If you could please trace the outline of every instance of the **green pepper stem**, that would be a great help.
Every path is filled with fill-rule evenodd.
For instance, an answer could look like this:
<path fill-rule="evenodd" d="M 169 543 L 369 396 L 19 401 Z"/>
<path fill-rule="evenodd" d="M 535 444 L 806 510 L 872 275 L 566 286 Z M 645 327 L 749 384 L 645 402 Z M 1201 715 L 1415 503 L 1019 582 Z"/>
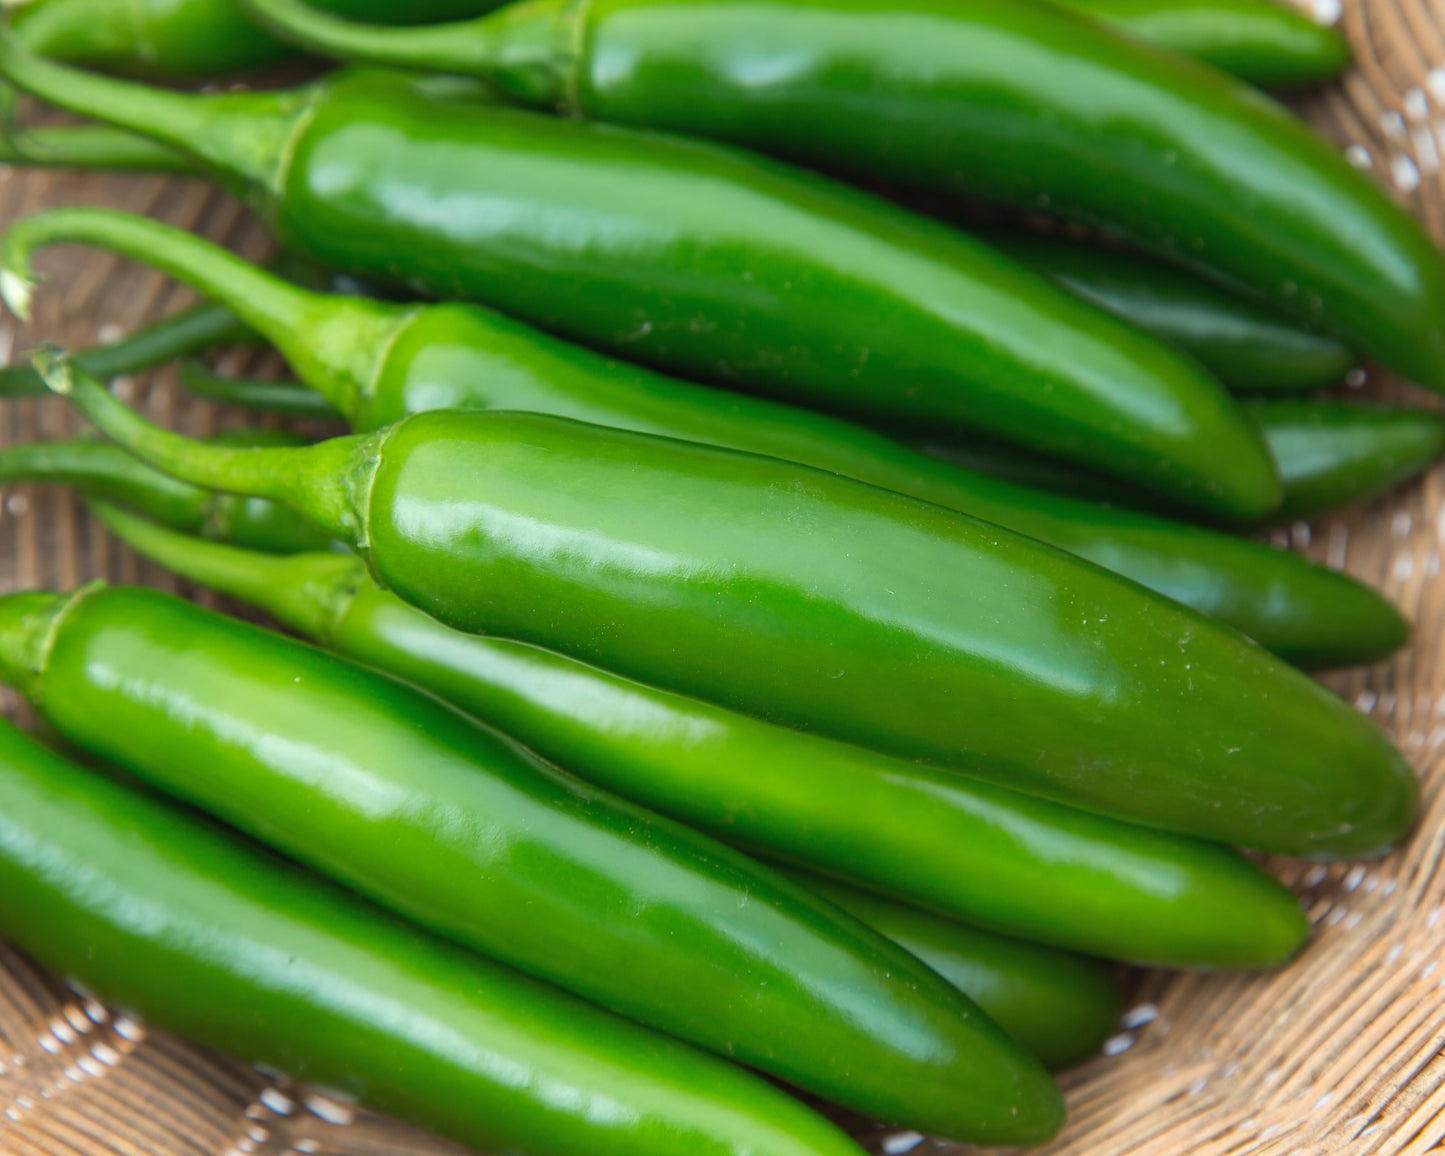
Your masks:
<path fill-rule="evenodd" d="M 172 525 L 199 532 L 206 524 L 211 494 L 171 478 L 143 464 L 117 446 L 95 441 L 63 441 L 9 446 L 0 451 L 0 486 L 18 483 L 61 484 L 75 487 L 87 496 L 124 502 Z"/>
<path fill-rule="evenodd" d="M 352 421 L 359 421 L 395 335 L 411 321 L 416 309 L 359 297 L 336 296 L 307 290 L 257 267 L 221 247 L 178 229 L 146 218 L 115 211 L 80 207 L 57 209 L 33 215 L 13 225 L 0 244 L 0 292 L 15 314 L 27 320 L 33 288 L 32 259 L 35 250 L 56 242 L 92 244 L 159 269 L 227 307 L 244 322 L 278 347 L 304 381 Z"/>
<path fill-rule="evenodd" d="M 181 366 L 180 379 L 182 386 L 196 396 L 236 406 L 292 416 L 320 418 L 336 418 L 340 416 L 327 400 L 311 389 L 291 382 L 245 380 L 226 377 L 216 374 L 203 364 L 195 361 L 187 361 Z"/>
<path fill-rule="evenodd" d="M 241 600 L 268 613 L 289 628 L 320 643 L 327 643 L 358 589 L 369 583 L 365 564 L 355 556 L 338 553 L 311 552 L 279 555 L 208 541 L 179 532 L 103 501 L 90 501 L 91 510 L 114 535 L 140 553 L 183 578 Z"/>
<path fill-rule="evenodd" d="M 238 195 L 268 199 L 278 193 L 289 158 L 292 138 L 304 122 L 317 90 L 312 87 L 273 93 L 188 94 L 98 75 L 44 58 L 26 49 L 11 30 L 0 26 L 0 77 L 59 107 L 161 142 L 205 163 Z"/>
<path fill-rule="evenodd" d="M 250 15 L 280 38 L 316 54 L 343 60 L 490 80 L 512 96 L 530 103 L 553 106 L 569 101 L 579 37 L 575 24 L 586 8 L 569 0 L 536 0 L 510 5 L 493 14 L 460 21 L 403 27 L 364 24 L 317 10 L 298 0 L 240 0 Z"/>
<path fill-rule="evenodd" d="M 312 520 L 320 529 L 362 550 L 367 544 L 364 504 L 381 435 L 343 437 L 300 448 L 237 448 L 203 444 L 157 427 L 116 399 L 96 380 L 56 349 L 41 349 L 34 360 L 49 389 L 68 398 L 76 410 L 104 434 L 144 462 L 195 486 L 274 500 Z"/>
<path fill-rule="evenodd" d="M 198 175 L 199 169 L 194 160 L 152 139 L 106 125 L 16 127 L 0 144 L 0 163 L 53 167 L 118 170 L 171 175 Z"/>
<path fill-rule="evenodd" d="M 216 346 L 255 342 L 257 336 L 222 305 L 203 303 L 172 315 L 113 342 L 95 346 L 74 355 L 75 364 L 102 381 L 140 371 L 177 358 L 196 354 Z M 19 363 L 0 370 L 0 397 L 34 396 L 48 392 L 43 381 L 30 363 Z"/>

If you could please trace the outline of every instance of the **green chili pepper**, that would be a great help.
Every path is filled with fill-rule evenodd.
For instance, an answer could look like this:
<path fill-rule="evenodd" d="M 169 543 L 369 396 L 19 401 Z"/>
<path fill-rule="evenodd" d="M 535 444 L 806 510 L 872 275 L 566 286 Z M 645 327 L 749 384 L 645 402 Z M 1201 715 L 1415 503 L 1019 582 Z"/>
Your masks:
<path fill-rule="evenodd" d="M 1069 7 L 1144 40 L 1168 48 L 1263 87 L 1286 88 L 1315 84 L 1337 77 L 1349 67 L 1352 55 L 1347 41 L 1336 29 L 1323 26 L 1286 3 L 1251 0 L 1062 0 Z"/>
<path fill-rule="evenodd" d="M 251 603 L 329 649 L 412 683 L 515 738 L 553 763 L 626 798 L 770 858 L 800 864 L 943 915 L 1008 935 L 1126 961 L 1188 967 L 1257 967 L 1281 964 L 1301 946 L 1309 929 L 1292 895 L 1267 874 L 1232 851 L 1092 815 L 751 717 L 642 684 L 524 643 L 454 631 L 373 584 L 361 559 L 330 554 L 275 556 L 202 542 L 102 504 L 96 511 L 131 546 L 186 578 Z"/>
<path fill-rule="evenodd" d="M 76 125 L 72 126 L 10 128 L 0 139 L 0 163 L 52 167 L 96 168 L 164 174 L 199 175 L 197 166 L 192 159 L 149 138 L 104 125 Z"/>
<path fill-rule="evenodd" d="M 71 62 L 127 74 L 180 79 L 210 79 L 283 60 L 296 51 L 265 33 L 231 0 L 21 0 L 9 20 L 17 35 L 31 50 Z M 367 0 L 319 0 L 328 11 L 375 22 L 416 23 L 473 16 L 492 7 L 484 0 Z"/>
<path fill-rule="evenodd" d="M 1405 643 L 1410 629 L 1399 613 L 1373 590 L 1293 555 L 1185 525 L 1013 487 L 947 466 L 864 429 L 800 409 L 685 383 L 581 349 L 479 307 L 460 305 L 405 306 L 309 293 L 271 277 L 218 247 L 156 222 L 102 210 L 62 209 L 30 217 L 12 227 L 0 247 L 0 268 L 15 308 L 26 309 L 33 249 L 59 239 L 92 242 L 156 266 L 221 300 L 277 345 L 304 377 L 358 429 L 372 431 L 411 412 L 440 407 L 527 410 L 799 461 L 974 515 L 1085 557 L 1236 626 L 1293 662 L 1317 666 L 1377 660 Z"/>
<path fill-rule="evenodd" d="M 1029 0 L 694 0 L 531 0 L 473 21 L 406 30 L 369 28 L 317 12 L 298 0 L 242 0 L 250 12 L 299 43 L 340 57 L 489 78 L 514 99 L 592 119 L 716 138 L 829 171 L 991 201 L 1083 221 L 1240 286 L 1431 388 L 1445 390 L 1445 261 L 1419 222 L 1287 110 L 1242 82 L 1114 32 L 1080 14 Z M 363 169 L 348 155 L 346 182 L 353 197 Z M 341 157 L 330 148 L 307 164 L 336 166 Z"/>
<path fill-rule="evenodd" d="M 1263 428 L 1287 483 L 1287 499 L 1274 520 L 1313 517 L 1345 506 L 1374 500 L 1420 474 L 1445 454 L 1445 417 L 1438 412 L 1395 406 L 1275 401 L 1252 403 L 1250 409 Z"/>
<path fill-rule="evenodd" d="M 1423 473 L 1445 453 L 1445 418 L 1438 412 L 1416 408 L 1353 403 L 1330 399 L 1245 401 L 1245 409 L 1261 429 L 1277 464 L 1286 494 L 1281 508 L 1268 522 L 1276 523 L 1328 514 L 1348 505 L 1374 500 Z M 920 442 L 923 452 L 1008 482 L 1163 512 L 1167 510 L 1144 493 L 1055 461 L 1024 453 L 996 442 L 976 439 L 968 442 Z"/>
<path fill-rule="evenodd" d="M 1339 342 L 1287 323 L 1268 310 L 1182 270 L 1136 252 L 1080 240 L 1019 231 L 986 233 L 987 240 L 1010 256 L 1051 277 L 1071 291 L 1191 354 L 1230 388 L 1248 392 L 1303 392 L 1338 384 L 1354 364 L 1353 354 Z M 1284 6 L 1271 3 L 1269 7 L 1285 13 Z"/>
<path fill-rule="evenodd" d="M 122 5 L 107 0 L 22 0 L 13 22 L 31 49 L 62 59 L 127 74 L 164 78 L 206 78 L 280 60 L 294 51 L 266 34 L 245 16 L 235 0 L 137 0 Z M 1250 0 L 1067 0 L 1069 5 L 1162 46 L 1197 57 L 1258 84 L 1280 86 L 1311 83 L 1337 76 L 1349 63 L 1349 50 L 1342 38 L 1281 4 Z M 473 16 L 497 6 L 487 0 L 320 0 L 320 8 L 357 19 L 408 24 Z"/>
<path fill-rule="evenodd" d="M 761 1079 L 505 968 L 446 945 L 201 820 L 72 765 L 0 720 L 0 932 L 40 962 L 163 1027 L 235 1055 L 347 1093 L 470 1145 L 554 1156 L 584 1152 L 614 1156 L 750 1156 L 856 1156 L 858 1150 L 836 1129 Z"/>
<path fill-rule="evenodd" d="M 334 269 L 398 280 L 447 296 L 478 297 L 537 325 L 686 376 L 734 382 L 834 409 L 954 426 L 972 424 L 1223 513 L 1261 517 L 1279 503 L 1278 484 L 1262 441 L 1227 395 L 1191 361 L 954 230 L 816 177 L 708 144 L 430 97 L 406 80 L 374 74 L 326 78 L 311 88 L 279 94 L 194 95 L 158 90 L 77 71 L 31 56 L 8 39 L 0 43 L 0 70 L 47 98 L 195 150 L 259 200 L 284 247 Z"/>
<path fill-rule="evenodd" d="M 150 425 L 65 361 L 45 356 L 41 373 L 104 433 L 159 468 L 196 484 L 283 501 L 365 553 L 377 582 L 454 628 L 519 638 L 643 681 L 774 721 L 912 758 L 935 762 L 1087 809 L 1185 833 L 1290 853 L 1337 855 L 1377 851 L 1402 837 L 1413 820 L 1417 788 L 1408 765 L 1378 729 L 1353 708 L 1227 627 L 1062 552 L 938 506 L 781 460 L 532 414 L 448 410 L 414 414 L 375 434 L 340 438 L 304 449 L 233 450 L 199 444 Z"/>
<path fill-rule="evenodd" d="M 979 1003 L 1012 1037 L 1052 1068 L 1068 1067 L 1097 1053 L 1118 1022 L 1119 993 L 1107 969 L 1092 961 L 1051 951 L 1034 944 L 993 936 L 801 871 L 786 873 L 907 949 Z"/>
<path fill-rule="evenodd" d="M 320 394 L 295 382 L 279 381 L 261 381 L 221 376 L 211 371 L 203 362 L 187 361 L 180 366 L 179 381 L 192 395 L 223 403 L 287 416 L 340 419 L 340 415 Z"/>
<path fill-rule="evenodd" d="M 140 463 L 115 445 L 84 441 L 12 445 L 0 450 L 0 486 L 23 482 L 61 483 L 73 486 L 86 495 L 113 499 L 187 532 L 261 549 L 285 552 L 326 549 L 330 537 L 288 508 L 263 499 L 217 493 L 181 483 Z"/>
<path fill-rule="evenodd" d="M 89 588 L 72 595 L 22 594 L 0 599 L 0 677 L 28 696 L 48 722 L 75 745 L 197 805 L 443 935 L 631 1017 L 879 1118 L 955 1137 L 1010 1143 L 1042 1140 L 1062 1122 L 1062 1100 L 1044 1072 L 959 993 L 900 949 L 739 853 L 567 776 L 421 692 L 307 646 L 153 591 Z"/>

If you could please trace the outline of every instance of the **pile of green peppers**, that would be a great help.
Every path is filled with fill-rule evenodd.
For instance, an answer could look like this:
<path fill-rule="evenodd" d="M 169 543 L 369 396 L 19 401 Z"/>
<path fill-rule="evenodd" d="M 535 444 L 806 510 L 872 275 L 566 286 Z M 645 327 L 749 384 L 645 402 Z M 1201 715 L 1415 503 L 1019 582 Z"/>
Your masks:
<path fill-rule="evenodd" d="M 1384 661 L 1410 641 L 1410 623 L 1382 593 L 1258 534 L 1387 495 L 1445 454 L 1441 411 L 1329 396 L 1363 357 L 1445 392 L 1445 259 L 1408 214 L 1263 91 L 1329 83 L 1350 65 L 1344 39 L 1272 0 L 141 0 L 27 0 L 0 24 L 0 81 L 90 121 L 5 126 L 6 163 L 186 174 L 218 180 L 260 214 L 282 251 L 266 269 L 163 223 L 96 207 L 49 209 L 12 223 L 0 240 L 0 296 L 28 320 L 41 249 L 77 243 L 143 263 L 201 293 L 202 303 L 105 346 L 28 351 L 0 373 L 0 398 L 61 394 L 96 432 L 0 450 L 0 485 L 65 484 L 118 539 L 184 579 L 250 604 L 280 629 L 259 627 L 147 588 L 92 585 L 0 595 L 0 675 L 47 724 L 46 744 L 0 722 L 0 937 L 164 1027 L 480 1147 L 545 1156 L 859 1156 L 857 1141 L 794 1090 L 886 1125 L 979 1145 L 1040 1145 L 1065 1126 L 1066 1104 L 1049 1072 L 1096 1056 L 1118 1023 L 1120 965 L 1246 970 L 1287 965 L 1311 930 L 1296 897 L 1246 850 L 1330 860 L 1383 854 L 1410 834 L 1419 792 L 1411 767 L 1383 731 L 1303 671 Z M 272 427 L 197 441 L 150 423 L 106 383 L 184 357 L 186 385 L 229 406 L 307 419 L 308 436 Z M 276 347 L 295 381 L 227 380 L 203 359 L 237 342 Z M 288 89 L 248 70 L 301 59 L 314 78 Z M 174 85 L 245 77 L 223 92 Z"/>

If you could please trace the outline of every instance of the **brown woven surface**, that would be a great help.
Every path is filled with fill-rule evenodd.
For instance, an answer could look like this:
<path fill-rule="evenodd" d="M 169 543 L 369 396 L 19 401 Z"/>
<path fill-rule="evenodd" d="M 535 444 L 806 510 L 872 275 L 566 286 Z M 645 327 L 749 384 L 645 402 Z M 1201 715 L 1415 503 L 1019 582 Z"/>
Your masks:
<path fill-rule="evenodd" d="M 1417 622 L 1417 644 L 1389 665 L 1336 679 L 1337 688 L 1393 731 L 1424 779 L 1423 823 L 1407 848 L 1385 861 L 1329 868 L 1278 864 L 1310 907 L 1318 932 L 1306 957 L 1282 974 L 1262 976 L 1138 975 L 1125 1020 L 1105 1055 L 1066 1077 L 1073 1119 L 1050 1156 L 1374 1153 L 1404 1156 L 1445 1149 L 1445 803 L 1445 575 L 1445 469 L 1394 499 L 1317 526 L 1296 525 L 1282 539 L 1387 590 Z M 79 996 L 0 945 L 0 1154 L 107 1156 L 205 1156 L 316 1152 L 347 1156 L 455 1153 L 452 1146 L 189 1047 Z M 1302 106 L 1313 120 L 1409 200 L 1438 237 L 1445 238 L 1445 0 L 1346 0 L 1343 20 L 1360 62 L 1346 82 Z M 116 546 L 67 493 L 20 487 L 6 491 L 0 509 L 0 587 L 68 587 L 92 577 L 178 589 L 173 579 Z M 41 258 L 51 282 L 38 296 L 33 328 L 0 321 L 0 354 L 22 351 L 43 338 L 74 346 L 119 333 L 191 299 L 161 277 L 92 251 L 65 249 Z M 268 246 L 258 227 L 232 201 L 197 181 L 0 171 L 0 226 L 44 206 L 86 202 L 145 212 L 260 257 Z M 164 374 L 132 383 L 133 397 L 155 418 L 192 434 L 240 419 L 190 399 Z M 48 399 L 0 405 L 0 444 L 64 436 L 76 427 L 64 405 Z M 860 1130 L 875 1151 L 902 1151 L 911 1137 Z M 1363 390 L 1376 394 L 1396 391 L 1376 374 Z M 14 696 L 0 689 L 0 709 L 16 713 Z M 924 1142 L 916 1152 L 960 1151 Z"/>

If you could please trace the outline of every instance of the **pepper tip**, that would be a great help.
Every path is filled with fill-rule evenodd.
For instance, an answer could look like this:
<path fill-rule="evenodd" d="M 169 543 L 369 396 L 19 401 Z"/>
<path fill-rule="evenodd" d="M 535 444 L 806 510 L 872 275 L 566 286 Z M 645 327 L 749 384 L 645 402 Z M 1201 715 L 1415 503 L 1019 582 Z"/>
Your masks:
<path fill-rule="evenodd" d="M 54 345 L 43 345 L 32 353 L 32 363 L 49 390 L 63 396 L 69 396 L 74 389 L 73 367 L 68 353 Z"/>
<path fill-rule="evenodd" d="M 29 322 L 31 318 L 31 303 L 35 287 L 33 280 L 10 269 L 0 270 L 0 296 L 13 314 L 23 322 Z"/>

